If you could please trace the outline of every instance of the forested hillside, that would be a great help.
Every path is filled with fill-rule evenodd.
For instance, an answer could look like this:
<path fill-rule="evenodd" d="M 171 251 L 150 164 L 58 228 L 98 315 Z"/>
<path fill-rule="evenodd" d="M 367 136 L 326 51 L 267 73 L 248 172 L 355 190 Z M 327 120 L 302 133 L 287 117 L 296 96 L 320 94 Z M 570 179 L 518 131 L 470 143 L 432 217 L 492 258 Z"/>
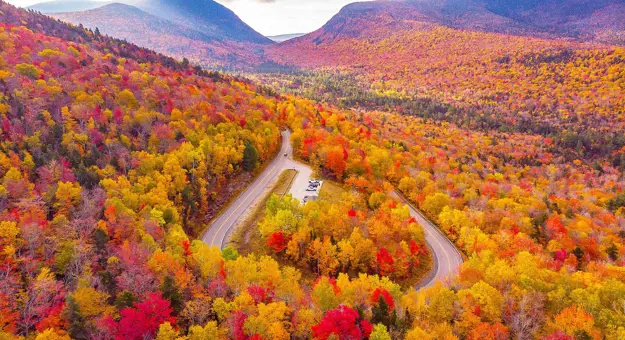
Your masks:
<path fill-rule="evenodd" d="M 149 48 L 179 60 L 186 59 L 196 65 L 212 69 L 242 69 L 261 63 L 263 46 L 273 43 L 269 39 L 256 32 L 231 11 L 222 5 L 212 0 L 191 1 L 163 0 L 143 0 L 145 1 L 128 2 L 133 5 L 114 3 L 91 10 L 50 14 L 61 20 L 86 27 L 112 37 L 127 40 L 142 47 Z"/>
<path fill-rule="evenodd" d="M 242 257 L 231 251 L 223 254 L 191 238 L 230 192 L 226 189 L 234 184 L 244 184 L 251 172 L 278 149 L 280 127 L 293 107 L 290 100 L 265 96 L 253 85 L 225 77 L 193 70 L 153 53 L 62 24 L 4 5 L 3 14 L 18 14 L 24 24 L 32 22 L 42 30 L 61 36 L 76 32 L 83 44 L 36 33 L 25 27 L 3 24 L 0 30 L 1 52 L 2 125 L 0 238 L 2 270 L 0 330 L 3 337 L 74 338 L 113 338 L 136 339 L 173 336 L 179 332 L 193 338 L 268 338 L 309 337 L 315 325 L 317 334 L 330 334 L 335 330 L 333 314 L 358 321 L 347 333 L 367 335 L 374 331 L 370 322 L 389 318 L 394 301 L 401 296 L 400 286 L 377 276 L 377 268 L 369 268 L 352 281 L 344 274 L 340 287 L 366 289 L 358 308 L 378 308 L 375 316 L 359 316 L 349 295 L 326 298 L 336 284 L 334 271 L 331 278 L 321 276 L 314 287 L 299 285 L 299 272 L 293 268 L 280 268 L 272 258 Z M 101 44 L 136 55 L 136 59 L 98 50 Z M 400 223 L 410 223 L 403 214 L 391 218 Z M 369 207 L 364 205 L 359 216 L 367 216 Z M 328 319 L 323 321 L 323 311 L 331 309 Z M 173 63 L 170 68 L 158 62 Z"/>
<path fill-rule="evenodd" d="M 203 71 L 143 49 L 0 3 L 0 157 L 0 339 L 338 339 L 621 339 L 625 337 L 625 183 L 622 172 L 603 159 L 590 166 L 581 159 L 570 161 L 554 147 L 555 139 L 535 134 L 463 129 L 453 124 L 394 113 L 342 109 L 293 96 L 276 95 L 248 81 Z M 322 200 L 301 205 L 298 201 L 270 199 L 259 231 L 273 256 L 240 256 L 232 247 L 220 252 L 195 238 L 207 221 L 279 148 L 281 129 L 289 127 L 295 156 L 313 166 L 319 174 L 344 186 L 347 192 L 337 203 Z M 467 255 L 457 277 L 420 291 L 397 284 L 417 270 L 428 251 L 420 228 L 391 193 L 396 188 L 418 207 Z M 301 278 L 304 267 L 316 268 L 314 282 Z M 290 261 L 294 266 L 281 266 L 276 259 Z"/>
<path fill-rule="evenodd" d="M 358 106 L 400 110 L 406 114 L 447 121 L 473 129 L 526 132 L 541 134 L 555 139 L 559 148 L 577 157 L 592 160 L 598 157 L 609 157 L 616 164 L 623 165 L 621 148 L 625 146 L 624 133 L 625 50 L 620 47 L 570 42 L 558 39 L 543 39 L 445 27 L 404 13 L 398 20 L 392 8 L 387 11 L 368 11 L 349 16 L 350 10 L 346 9 L 317 32 L 267 48 L 267 56 L 276 63 L 306 70 L 308 75 L 272 76 L 265 82 L 276 81 L 279 88 L 318 99 L 326 99 L 349 107 Z"/>
<path fill-rule="evenodd" d="M 625 13 L 625 0 L 532 0 L 523 2 L 511 0 L 484 0 L 485 7 L 492 12 L 536 28 L 586 41 L 596 41 L 611 44 L 625 45 L 625 22 L 619 20 Z"/>
<path fill-rule="evenodd" d="M 136 45 L 123 40 L 98 34 L 93 30 L 71 25 L 66 23 L 35 12 L 16 8 L 3 1 L 0 1 L 0 22 L 13 26 L 23 26 L 31 30 L 53 37 L 59 38 L 65 41 L 80 44 L 85 44 L 97 51 L 105 53 L 109 52 L 116 56 L 132 58 L 142 62 L 151 62 L 160 64 L 170 69 L 178 71 L 189 69 L 189 65 L 185 65 L 178 62 L 173 58 Z M 197 74 L 209 75 L 209 73 L 196 66 L 192 71 Z M 212 76 L 220 76 L 212 72 Z"/>
<path fill-rule="evenodd" d="M 50 14 L 60 20 L 89 28 L 103 35 L 126 40 L 142 47 L 149 48 L 180 60 L 187 59 L 192 63 L 207 68 L 215 69 L 224 68 L 240 68 L 236 65 L 248 65 L 261 62 L 260 56 L 257 52 L 262 49 L 262 45 L 255 42 L 233 40 L 214 30 L 205 30 L 200 28 L 179 24 L 146 12 L 136 7 L 118 3 L 114 3 L 95 9 L 80 12 L 60 13 Z"/>

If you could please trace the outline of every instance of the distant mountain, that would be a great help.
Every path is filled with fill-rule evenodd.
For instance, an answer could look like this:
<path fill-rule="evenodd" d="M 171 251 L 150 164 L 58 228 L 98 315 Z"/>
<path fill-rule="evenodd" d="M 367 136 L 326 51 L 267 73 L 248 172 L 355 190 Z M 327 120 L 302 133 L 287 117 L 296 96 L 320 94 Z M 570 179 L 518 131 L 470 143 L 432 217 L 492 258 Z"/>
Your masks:
<path fill-rule="evenodd" d="M 581 18 L 589 16 L 594 12 L 612 4 L 623 1 L 617 0 L 526 0 L 522 1 L 514 0 L 483 0 L 482 2 L 487 9 L 495 13 L 521 21 L 531 22 L 540 26 L 553 24 L 553 22 L 541 22 L 547 17 L 558 18 L 559 22 L 568 21 L 575 18 Z M 537 16 L 538 12 L 544 12 L 545 15 Z"/>
<path fill-rule="evenodd" d="M 445 26 L 454 30 L 481 31 L 504 33 L 526 33 L 527 26 L 507 17 L 492 12 L 486 9 L 484 3 L 477 3 L 470 0 L 415 0 L 411 1 L 390 0 L 352 3 L 344 7 L 321 28 L 309 34 L 264 48 L 266 61 L 279 65 L 307 68 L 345 66 L 358 68 L 366 64 L 364 60 L 371 61 L 376 60 L 372 65 L 384 60 L 381 64 L 397 64 L 379 56 L 391 52 L 408 51 L 412 54 L 425 54 L 419 50 L 448 39 L 461 43 L 466 37 L 454 36 L 445 30 L 445 36 L 438 37 L 440 29 Z M 506 39 L 504 35 L 497 35 L 496 40 Z"/>
<path fill-rule="evenodd" d="M 57 0 L 55 1 L 49 1 L 36 4 L 28 7 L 28 9 L 34 10 L 43 13 L 53 13 L 70 12 L 83 11 L 97 8 L 111 3 L 111 1 L 93 1 L 71 0 Z"/>
<path fill-rule="evenodd" d="M 257 32 L 241 20 L 234 12 L 222 5 L 212 0 L 140 0 L 134 4 L 139 8 L 151 14 L 204 33 L 219 39 L 231 40 L 241 42 L 246 42 L 258 44 L 273 44 L 271 40 Z"/>
<path fill-rule="evenodd" d="M 292 34 L 285 34 L 272 36 L 268 36 L 268 38 L 275 42 L 282 42 L 299 37 L 303 36 L 307 33 L 296 33 Z"/>
<path fill-rule="evenodd" d="M 625 0 L 529 0 L 521 2 L 513 0 L 485 0 L 485 8 L 497 14 L 502 15 L 529 26 L 549 31 L 556 34 L 569 36 L 584 40 L 594 40 L 602 42 L 624 44 L 625 40 Z"/>
<path fill-rule="evenodd" d="M 51 14 L 56 18 L 76 25 L 81 24 L 94 30 L 98 27 L 99 33 L 129 41 L 143 47 L 150 48 L 162 53 L 179 59 L 186 58 L 192 62 L 210 68 L 220 68 L 225 67 L 232 68 L 255 62 L 257 57 L 255 52 L 260 49 L 260 44 L 229 40 L 228 38 L 216 36 L 214 32 L 190 28 L 151 14 L 133 6 L 118 3 L 114 3 L 94 9 L 80 12 L 62 13 Z"/>
<path fill-rule="evenodd" d="M 406 29 L 415 22 L 438 24 L 452 28 L 476 30 L 491 32 L 542 37 L 564 37 L 582 40 L 621 44 L 625 42 L 625 0 L 474 0 L 380 0 L 382 1 L 357 2 L 346 6 L 325 25 L 320 29 L 299 39 L 310 39 L 318 44 L 331 41 L 340 36 L 361 37 L 380 27 L 394 27 L 398 29 Z"/>
<path fill-rule="evenodd" d="M 514 20 L 487 10 L 483 4 L 465 0 L 424 0 L 422 1 L 376 1 L 352 3 L 346 6 L 320 29 L 302 37 L 291 40 L 287 43 L 303 40 L 311 40 L 317 44 L 328 43 L 339 37 L 376 37 L 381 30 L 400 31 L 420 28 L 413 25 L 417 23 L 427 23 L 444 25 L 452 28 L 471 29 L 505 33 L 521 33 L 527 30 L 527 26 Z"/>
<path fill-rule="evenodd" d="M 181 25 L 176 24 L 164 19 L 157 17 L 132 6 L 119 3 L 113 3 L 94 9 L 80 12 L 62 13 L 54 13 L 53 16 L 61 20 L 75 24 L 83 24 L 85 27 L 93 29 L 98 28 L 100 32 L 117 38 L 124 39 L 135 42 L 139 45 L 149 45 L 157 35 L 162 37 L 169 42 L 168 37 L 174 37 L 209 42 L 216 40 L 209 36 Z"/>
<path fill-rule="evenodd" d="M 117 0 L 123 3 L 134 6 L 150 14 L 202 33 L 215 39 L 258 44 L 272 44 L 273 41 L 257 32 L 239 18 L 234 12 L 222 5 L 212 0 Z M 45 13 L 57 13 L 78 12 L 95 9 L 111 3 L 114 1 L 72 0 L 57 0 L 39 3 L 28 8 Z"/>
<path fill-rule="evenodd" d="M 605 41 L 601 35 L 623 24 L 619 20 L 618 3 L 589 6 L 585 9 L 564 7 L 559 10 L 551 7 L 509 8 L 494 13 L 486 3 L 453 0 L 431 1 L 377 1 L 348 5 L 320 29 L 305 36 L 267 47 L 265 51 L 266 62 L 258 70 L 268 72 L 298 69 L 312 72 L 291 72 L 293 76 L 278 75 L 276 82 L 288 91 L 350 107 L 397 109 L 408 114 L 454 122 L 466 126 L 538 133 L 552 135 L 568 129 L 567 124 L 590 124 L 567 131 L 596 131 L 597 137 L 606 134 L 603 144 L 622 136 L 611 131 L 623 112 L 615 103 L 623 103 L 622 77 L 616 70 L 624 66 L 625 55 L 621 47 L 595 43 Z M 611 153 L 610 147 L 589 152 L 594 155 Z M 535 17 L 519 18 L 527 11 L 533 11 Z M 576 118 L 588 114 L 594 115 L 593 120 Z M 585 148 L 581 142 L 572 147 Z M 570 0 L 571 5 L 582 0 Z"/>

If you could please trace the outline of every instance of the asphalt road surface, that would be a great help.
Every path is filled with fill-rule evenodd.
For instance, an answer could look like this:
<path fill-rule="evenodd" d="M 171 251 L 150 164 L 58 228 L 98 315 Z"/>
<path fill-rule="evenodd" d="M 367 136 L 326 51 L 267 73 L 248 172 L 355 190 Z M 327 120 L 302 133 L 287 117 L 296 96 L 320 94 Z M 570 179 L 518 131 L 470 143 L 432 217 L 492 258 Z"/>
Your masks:
<path fill-rule="evenodd" d="M 224 211 L 216 218 L 212 222 L 202 237 L 202 241 L 211 246 L 216 246 L 222 249 L 226 246 L 226 242 L 230 233 L 240 223 L 240 217 L 244 215 L 247 209 L 263 197 L 268 188 L 282 172 L 288 169 L 294 169 L 298 171 L 297 177 L 292 185 L 290 193 L 297 199 L 302 200 L 306 194 L 305 189 L 312 174 L 311 168 L 301 163 L 292 160 L 292 149 L 290 143 L 290 132 L 285 130 L 282 134 L 282 146 L 278 155 L 246 190 Z"/>
<path fill-rule="evenodd" d="M 433 260 L 433 267 L 431 273 L 425 277 L 422 281 L 417 284 L 417 288 L 427 287 L 431 286 L 438 281 L 444 281 L 458 273 L 458 270 L 463 261 L 462 255 L 451 241 L 431 222 L 425 217 L 411 204 L 395 192 L 392 194 L 409 207 L 411 216 L 415 218 L 419 224 L 423 227 L 425 235 L 425 239 L 429 246 Z"/>
<path fill-rule="evenodd" d="M 312 175 L 312 170 L 306 165 L 292 160 L 292 149 L 290 143 L 290 132 L 285 130 L 282 134 L 282 146 L 278 155 L 272 162 L 242 194 L 223 212 L 214 220 L 202 237 L 202 241 L 211 246 L 216 246 L 221 249 L 225 247 L 228 236 L 237 226 L 240 222 L 240 217 L 244 215 L 247 209 L 263 197 L 268 188 L 283 171 L 294 168 L 298 173 L 291 187 L 290 192 L 294 198 L 301 200 L 308 194 L 305 190 Z M 409 206 L 411 214 L 425 230 L 425 238 L 433 255 L 434 264 L 431 273 L 418 284 L 418 288 L 431 286 L 438 281 L 443 281 L 457 273 L 459 266 L 464 261 L 460 253 L 450 240 L 446 238 L 444 234 L 415 208 L 396 193 L 394 195 Z"/>

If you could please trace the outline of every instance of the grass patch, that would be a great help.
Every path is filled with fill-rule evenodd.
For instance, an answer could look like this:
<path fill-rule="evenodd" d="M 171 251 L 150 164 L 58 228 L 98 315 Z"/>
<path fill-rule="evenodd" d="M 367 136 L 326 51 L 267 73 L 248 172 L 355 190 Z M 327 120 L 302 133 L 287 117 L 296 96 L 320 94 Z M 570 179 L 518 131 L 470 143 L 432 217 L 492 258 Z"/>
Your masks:
<path fill-rule="evenodd" d="M 334 203 L 339 202 L 342 198 L 342 196 L 346 191 L 341 185 L 333 181 L 328 180 L 324 180 L 323 184 L 320 190 L 319 197 L 321 199 L 327 200 Z"/>
<path fill-rule="evenodd" d="M 258 223 L 261 221 L 265 214 L 265 205 L 273 193 L 282 196 L 288 192 L 294 179 L 298 172 L 292 169 L 282 172 L 277 182 L 272 189 L 263 198 L 254 209 L 249 216 L 245 218 L 230 239 L 229 245 L 237 249 L 240 254 L 245 256 L 254 253 L 258 255 L 271 255 L 265 246 L 257 227 Z"/>
<path fill-rule="evenodd" d="M 282 196 L 286 195 L 289 191 L 292 185 L 293 181 L 297 175 L 298 171 L 292 169 L 288 169 L 283 172 L 280 176 L 280 178 L 277 183 L 275 187 L 273 188 L 272 193 Z"/>

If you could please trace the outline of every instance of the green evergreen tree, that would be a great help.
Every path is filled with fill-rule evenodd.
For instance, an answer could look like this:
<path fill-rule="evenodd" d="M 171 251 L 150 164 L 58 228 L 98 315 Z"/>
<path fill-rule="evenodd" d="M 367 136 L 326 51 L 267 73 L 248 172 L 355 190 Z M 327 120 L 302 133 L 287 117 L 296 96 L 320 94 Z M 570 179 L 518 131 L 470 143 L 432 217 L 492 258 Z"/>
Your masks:
<path fill-rule="evenodd" d="M 161 290 L 163 298 L 169 301 L 173 309 L 175 314 L 179 314 L 183 308 L 183 299 L 181 293 L 176 285 L 175 280 L 170 276 L 166 276 L 163 283 L 161 286 Z"/>
<path fill-rule="evenodd" d="M 100 255 L 105 255 L 106 253 L 106 246 L 110 238 L 105 231 L 100 228 L 97 228 L 93 233 L 94 242 L 96 247 L 96 252 Z"/>
<path fill-rule="evenodd" d="M 115 303 L 116 307 L 120 310 L 127 307 L 132 307 L 137 300 L 137 298 L 131 293 L 127 291 L 123 291 L 123 292 L 119 294 L 116 298 Z"/>
<path fill-rule="evenodd" d="M 579 330 L 575 332 L 575 340 L 592 340 L 593 338 L 589 335 L 587 331 L 583 330 Z"/>
<path fill-rule="evenodd" d="M 614 243 L 612 243 L 612 245 L 606 249 L 606 251 L 609 256 L 611 260 L 616 261 L 618 257 L 618 249 Z"/>
<path fill-rule="evenodd" d="M 573 250 L 573 254 L 576 256 L 578 263 L 578 270 L 581 270 L 582 266 L 583 257 L 584 255 L 584 251 L 578 246 Z"/>
<path fill-rule="evenodd" d="M 257 148 L 249 141 L 245 143 L 245 148 L 243 158 L 243 167 L 246 171 L 250 172 L 256 169 L 259 159 L 259 154 Z"/>
<path fill-rule="evenodd" d="M 78 305 L 73 297 L 68 297 L 66 300 L 66 304 L 65 308 L 63 312 L 63 317 L 68 323 L 68 333 L 72 339 L 87 339 L 87 332 L 85 328 L 85 321 L 83 316 L 80 311 L 79 305 Z"/>
<path fill-rule="evenodd" d="M 389 306 L 385 299 L 381 295 L 378 300 L 378 303 L 373 306 L 372 311 L 372 317 L 371 322 L 374 324 L 382 323 L 386 326 L 390 326 L 389 310 Z"/>

